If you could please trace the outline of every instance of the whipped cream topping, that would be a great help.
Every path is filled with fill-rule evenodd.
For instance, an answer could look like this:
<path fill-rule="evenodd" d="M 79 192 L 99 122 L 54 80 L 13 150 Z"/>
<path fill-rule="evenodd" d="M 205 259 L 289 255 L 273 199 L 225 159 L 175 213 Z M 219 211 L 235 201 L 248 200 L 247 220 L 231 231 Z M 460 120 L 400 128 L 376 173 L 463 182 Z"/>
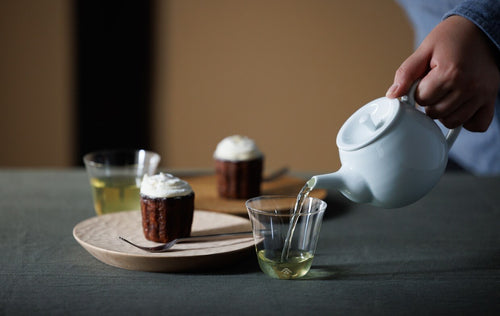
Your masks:
<path fill-rule="evenodd" d="M 245 136 L 239 135 L 233 135 L 225 138 L 219 142 L 213 155 L 214 159 L 226 160 L 235 161 L 242 161 L 251 160 L 262 156 L 262 154 L 253 140 Z"/>
<path fill-rule="evenodd" d="M 193 191 L 191 187 L 187 182 L 167 173 L 160 173 L 152 176 L 144 175 L 141 185 L 140 191 L 141 195 L 144 195 L 153 198 L 167 198 L 171 197 L 184 196 L 189 194 Z"/>

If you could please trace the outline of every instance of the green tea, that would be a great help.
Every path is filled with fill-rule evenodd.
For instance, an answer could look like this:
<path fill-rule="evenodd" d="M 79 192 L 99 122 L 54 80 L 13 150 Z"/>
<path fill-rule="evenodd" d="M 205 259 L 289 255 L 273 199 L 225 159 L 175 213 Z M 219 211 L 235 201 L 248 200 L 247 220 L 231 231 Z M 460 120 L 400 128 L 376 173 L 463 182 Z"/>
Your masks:
<path fill-rule="evenodd" d="M 302 209 L 304 204 L 313 188 L 309 181 L 304 185 L 304 186 L 299 193 L 292 213 L 292 217 L 286 237 L 283 248 L 281 256 L 281 261 L 287 261 L 289 255 L 291 244 L 292 238 L 297 224 L 299 219 L 300 213 Z"/>
<path fill-rule="evenodd" d="M 299 278 L 307 274 L 310 269 L 314 257 L 312 253 L 303 251 L 291 251 L 288 253 L 288 257 L 285 262 L 281 260 L 282 251 L 272 251 L 260 250 L 257 254 L 259 265 L 265 273 L 275 278 L 284 279 L 292 279 Z"/>
<path fill-rule="evenodd" d="M 99 215 L 116 212 L 130 210 L 140 210 L 140 189 L 135 178 L 127 177 L 106 177 L 104 178 L 91 178 L 90 180 L 94 202 L 94 206 L 97 213 Z"/>

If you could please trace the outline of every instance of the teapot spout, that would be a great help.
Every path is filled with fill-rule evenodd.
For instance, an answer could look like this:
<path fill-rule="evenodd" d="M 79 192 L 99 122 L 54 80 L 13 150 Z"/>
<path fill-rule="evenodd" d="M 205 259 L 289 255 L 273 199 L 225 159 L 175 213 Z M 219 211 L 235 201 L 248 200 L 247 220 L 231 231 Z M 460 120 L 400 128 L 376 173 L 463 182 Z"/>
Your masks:
<path fill-rule="evenodd" d="M 337 172 L 313 176 L 307 183 L 310 188 L 315 189 L 315 188 L 322 189 L 333 189 L 337 190 L 350 200 L 357 203 L 369 203 L 373 201 L 373 196 L 364 178 L 354 171 L 350 169 L 340 168 Z"/>

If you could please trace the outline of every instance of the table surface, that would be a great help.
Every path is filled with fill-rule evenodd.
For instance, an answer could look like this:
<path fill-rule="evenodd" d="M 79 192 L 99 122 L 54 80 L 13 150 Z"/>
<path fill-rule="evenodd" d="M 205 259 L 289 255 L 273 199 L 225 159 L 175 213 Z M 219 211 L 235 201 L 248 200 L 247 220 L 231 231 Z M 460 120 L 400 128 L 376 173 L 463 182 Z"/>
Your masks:
<path fill-rule="evenodd" d="M 201 272 L 159 273 L 126 270 L 107 265 L 94 258 L 73 239 L 72 230 L 76 224 L 94 215 L 88 181 L 83 169 L 53 170 L 2 169 L 0 175 L 0 314 L 87 314 L 91 313 L 114 314 L 193 314 L 206 315 L 235 314 L 329 315 L 448 314 L 499 314 L 500 307 L 500 177 L 480 178 L 460 173 L 447 173 L 427 196 L 410 206 L 389 210 L 351 203 L 335 192 L 330 192 L 326 200 L 328 204 L 312 269 L 305 278 L 292 281 L 271 279 L 261 272 L 253 254 L 228 267 Z"/>

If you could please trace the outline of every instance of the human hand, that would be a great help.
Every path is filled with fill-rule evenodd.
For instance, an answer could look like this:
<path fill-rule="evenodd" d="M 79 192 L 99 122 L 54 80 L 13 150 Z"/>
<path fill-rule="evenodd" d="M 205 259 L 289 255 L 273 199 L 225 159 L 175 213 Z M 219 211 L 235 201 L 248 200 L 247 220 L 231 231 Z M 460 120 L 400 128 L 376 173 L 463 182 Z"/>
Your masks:
<path fill-rule="evenodd" d="M 494 104 L 500 82 L 500 74 L 496 59 L 497 50 L 482 31 L 470 21 L 460 16 L 451 16 L 436 26 L 413 54 L 404 61 L 396 72 L 394 82 L 387 92 L 386 97 L 393 98 L 404 96 L 409 90 L 411 85 L 421 77 L 420 82 L 415 93 L 415 99 L 419 105 L 423 106 L 427 115 L 432 118 L 440 120 L 447 128 L 455 128 L 461 125 L 468 130 L 475 132 L 485 132 L 493 119 L 494 111 Z"/>

